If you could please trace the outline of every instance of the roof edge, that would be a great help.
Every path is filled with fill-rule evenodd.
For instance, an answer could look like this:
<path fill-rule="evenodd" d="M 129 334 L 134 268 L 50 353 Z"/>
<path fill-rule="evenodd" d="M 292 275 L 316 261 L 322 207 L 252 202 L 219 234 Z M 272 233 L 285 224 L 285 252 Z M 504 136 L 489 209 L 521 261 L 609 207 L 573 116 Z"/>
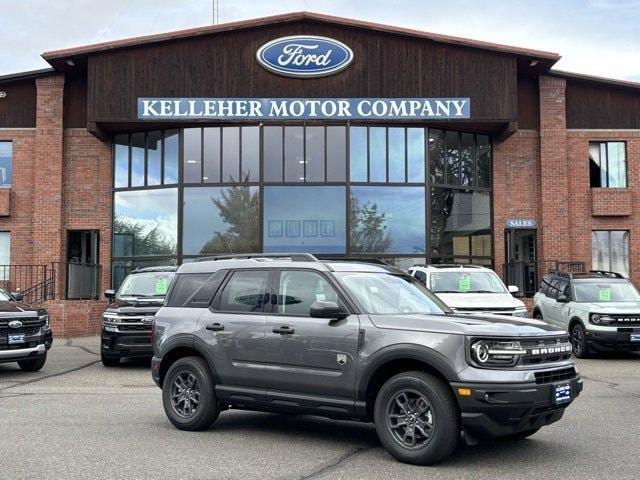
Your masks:
<path fill-rule="evenodd" d="M 12 81 L 32 78 L 36 78 L 49 75 L 55 73 L 56 71 L 53 67 L 46 68 L 40 69 L 13 73 L 4 75 L 0 75 L 0 82 L 4 83 Z"/>
<path fill-rule="evenodd" d="M 181 30 L 176 31 L 122 39 L 77 47 L 48 51 L 44 52 L 41 57 L 50 63 L 58 59 L 67 57 L 78 56 L 130 47 L 200 36 L 228 31 L 253 28 L 280 23 L 289 23 L 305 19 L 357 28 L 371 29 L 383 32 L 426 39 L 437 42 L 451 44 L 473 48 L 496 51 L 502 53 L 548 60 L 554 63 L 561 58 L 557 53 L 493 43 L 461 37 L 431 33 L 419 30 L 359 20 L 304 11 L 295 12 L 275 15 Z"/>
<path fill-rule="evenodd" d="M 637 82 L 604 77 L 571 72 L 553 69 L 549 71 L 550 75 L 564 78 L 597 83 L 602 83 L 610 85 L 640 90 L 640 82 Z"/>

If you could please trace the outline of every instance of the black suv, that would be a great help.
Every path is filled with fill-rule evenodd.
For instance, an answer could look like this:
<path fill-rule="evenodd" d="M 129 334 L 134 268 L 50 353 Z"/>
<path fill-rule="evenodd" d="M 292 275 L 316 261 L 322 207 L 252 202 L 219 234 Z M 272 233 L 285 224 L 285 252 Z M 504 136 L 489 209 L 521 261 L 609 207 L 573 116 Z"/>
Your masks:
<path fill-rule="evenodd" d="M 131 357 L 151 357 L 152 353 L 151 337 L 152 321 L 154 316 L 164 301 L 166 293 L 178 267 L 172 266 L 138 268 L 131 272 L 125 279 L 117 292 L 110 290 L 105 291 L 105 296 L 111 301 L 103 315 L 102 322 L 101 357 L 103 365 L 108 367 L 117 366 L 122 358 Z"/>
<path fill-rule="evenodd" d="M 232 408 L 314 414 L 337 418 L 373 421 L 382 445 L 399 460 L 417 464 L 429 464 L 445 458 L 454 450 L 461 436 L 473 444 L 479 437 L 502 436 L 518 439 L 534 434 L 540 427 L 557 421 L 583 388 L 571 357 L 571 346 L 566 332 L 538 320 L 491 315 L 456 315 L 414 278 L 388 265 L 319 260 L 308 254 L 276 255 L 246 255 L 181 265 L 163 306 L 154 318 L 152 378 L 162 388 L 164 409 L 170 421 L 181 430 L 203 430 L 213 423 L 223 409 Z"/>
<path fill-rule="evenodd" d="M 52 346 L 53 337 L 49 322 L 49 317 L 46 310 L 21 303 L 22 293 L 16 292 L 10 294 L 4 290 L 0 288 L 0 363 L 17 362 L 21 369 L 27 371 L 38 371 L 45 365 L 48 351 Z"/>

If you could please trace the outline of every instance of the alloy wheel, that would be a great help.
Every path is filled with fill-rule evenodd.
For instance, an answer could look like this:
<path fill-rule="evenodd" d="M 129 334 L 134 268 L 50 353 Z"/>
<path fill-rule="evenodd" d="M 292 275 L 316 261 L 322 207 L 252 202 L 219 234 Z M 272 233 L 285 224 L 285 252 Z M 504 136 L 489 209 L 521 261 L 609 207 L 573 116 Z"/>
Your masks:
<path fill-rule="evenodd" d="M 174 411 L 179 415 L 183 417 L 190 417 L 194 415 L 198 408 L 200 401 L 200 386 L 194 374 L 188 371 L 184 371 L 177 374 L 172 383 L 170 395 L 171 405 Z"/>
<path fill-rule="evenodd" d="M 392 397 L 387 406 L 387 425 L 396 441 L 405 448 L 412 449 L 420 449 L 432 440 L 435 425 L 433 411 L 431 404 L 423 394 L 415 390 L 401 390 Z"/>
<path fill-rule="evenodd" d="M 578 355 L 582 352 L 583 343 L 584 341 L 584 337 L 582 329 L 578 324 L 573 327 L 571 338 L 572 343 L 574 352 Z"/>

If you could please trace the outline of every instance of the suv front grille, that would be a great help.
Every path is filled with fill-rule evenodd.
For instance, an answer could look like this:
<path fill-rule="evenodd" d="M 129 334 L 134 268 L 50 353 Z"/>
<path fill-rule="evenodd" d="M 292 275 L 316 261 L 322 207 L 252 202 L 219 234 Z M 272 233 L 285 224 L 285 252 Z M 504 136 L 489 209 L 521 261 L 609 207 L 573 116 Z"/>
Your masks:
<path fill-rule="evenodd" d="M 456 307 L 455 310 L 456 312 L 465 313 L 477 313 L 482 314 L 482 313 L 502 315 L 514 315 L 515 309 L 511 307 L 503 308 L 468 308 L 464 307 L 462 308 Z"/>
<path fill-rule="evenodd" d="M 571 345 L 569 341 L 569 337 L 565 336 L 563 337 L 555 337 L 536 339 L 520 339 L 519 343 L 528 353 L 521 358 L 521 365 L 527 366 L 532 365 L 541 365 L 570 360 L 572 352 Z"/>
<path fill-rule="evenodd" d="M 640 326 L 640 313 L 635 315 L 607 315 L 615 318 L 615 322 L 607 324 L 610 326 Z"/>
<path fill-rule="evenodd" d="M 118 326 L 118 330 L 121 331 L 146 331 L 150 332 L 152 328 L 151 329 L 151 325 L 145 324 L 139 323 L 141 324 L 119 324 Z"/>
<path fill-rule="evenodd" d="M 541 384 L 550 383 L 572 379 L 577 377 L 577 373 L 574 367 L 571 367 L 558 370 L 541 372 L 536 372 L 535 375 L 536 384 Z"/>

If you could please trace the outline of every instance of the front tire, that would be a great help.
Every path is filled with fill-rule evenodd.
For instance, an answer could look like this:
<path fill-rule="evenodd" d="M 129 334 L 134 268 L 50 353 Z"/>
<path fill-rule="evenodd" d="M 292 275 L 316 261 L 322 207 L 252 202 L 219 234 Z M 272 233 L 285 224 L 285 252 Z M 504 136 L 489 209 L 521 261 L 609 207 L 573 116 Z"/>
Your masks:
<path fill-rule="evenodd" d="M 389 379 L 379 391 L 374 408 L 374 420 L 378 436 L 385 449 L 398 460 L 407 463 L 419 465 L 429 465 L 442 460 L 450 455 L 457 446 L 461 430 L 458 408 L 449 386 L 433 375 L 418 371 L 411 371 L 398 374 Z"/>
<path fill-rule="evenodd" d="M 195 431 L 204 430 L 214 423 L 219 414 L 218 406 L 211 374 L 207 364 L 201 357 L 185 357 L 178 360 L 169 368 L 163 383 L 162 396 L 165 413 L 173 425 L 182 430 Z"/>
<path fill-rule="evenodd" d="M 46 352 L 38 357 L 33 359 L 23 360 L 18 361 L 18 365 L 23 371 L 34 372 L 38 371 L 42 369 L 46 362 L 47 356 Z"/>
<path fill-rule="evenodd" d="M 590 356 L 590 351 L 586 339 L 586 333 L 584 328 L 581 323 L 577 322 L 571 327 L 571 341 L 574 355 L 578 358 L 586 358 Z"/>

